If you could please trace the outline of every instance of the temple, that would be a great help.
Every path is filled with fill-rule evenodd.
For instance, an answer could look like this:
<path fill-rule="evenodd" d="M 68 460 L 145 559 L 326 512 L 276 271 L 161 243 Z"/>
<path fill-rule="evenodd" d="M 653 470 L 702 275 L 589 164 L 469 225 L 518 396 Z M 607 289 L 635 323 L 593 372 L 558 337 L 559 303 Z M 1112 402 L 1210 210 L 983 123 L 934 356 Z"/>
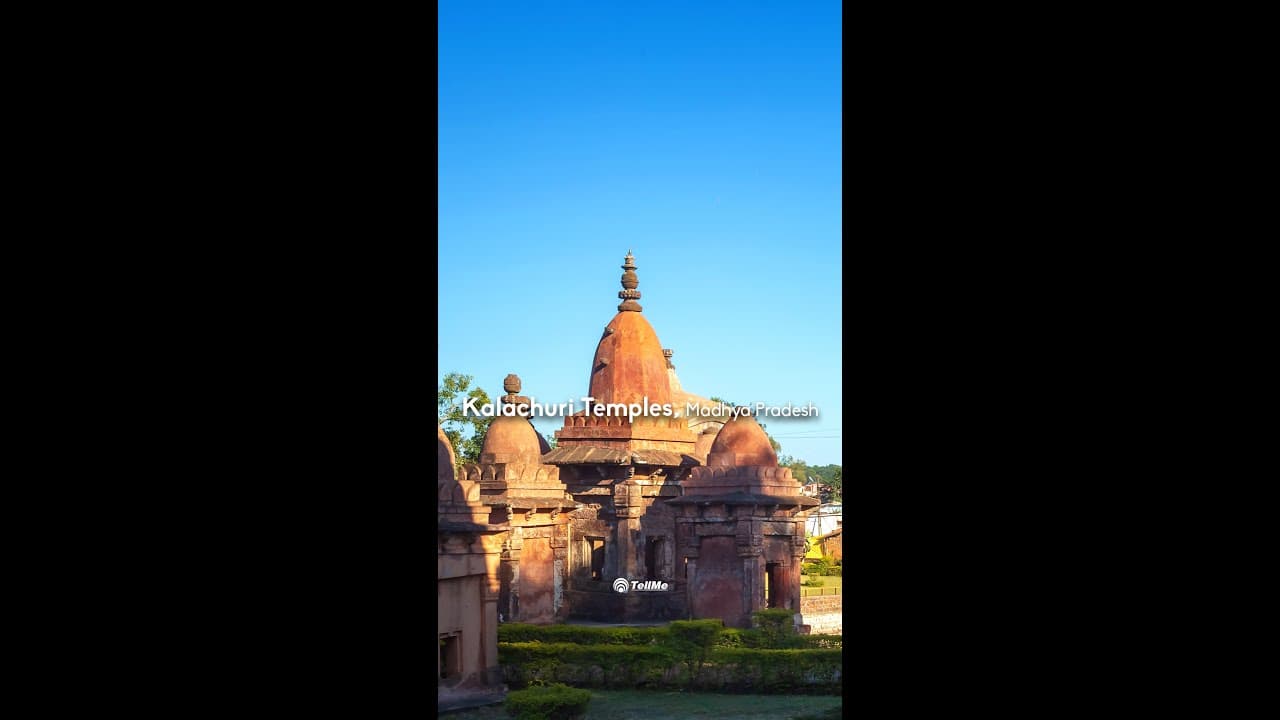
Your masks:
<path fill-rule="evenodd" d="M 684 390 L 676 375 L 672 350 L 664 348 L 643 312 L 634 255 L 625 256 L 617 313 L 603 327 L 591 363 L 587 392 L 598 403 L 672 403 L 674 416 L 599 416 L 590 407 L 564 419 L 553 450 L 526 418 L 495 417 L 484 440 L 479 462 L 457 469 L 466 503 L 475 527 L 467 537 L 485 538 L 482 552 L 473 540 L 471 552 L 499 553 L 485 561 L 484 609 L 492 602 L 500 622 L 552 623 L 558 620 L 635 621 L 720 618 L 729 626 L 747 627 L 753 611 L 767 607 L 793 609 L 800 626 L 800 564 L 804 554 L 804 515 L 819 502 L 801 493 L 801 484 L 779 462 L 764 431 L 753 418 L 686 416 L 686 402 L 715 403 Z M 665 591 L 619 592 L 613 584 L 616 579 L 665 582 Z M 506 404 L 527 402 L 516 374 L 504 380 Z"/>
<path fill-rule="evenodd" d="M 438 672 L 440 690 L 465 690 L 499 685 L 501 680 L 497 659 L 497 615 L 499 555 L 502 538 L 508 531 L 508 527 L 488 523 L 490 510 L 480 502 L 480 488 L 475 484 L 457 479 L 453 449 L 442 429 L 438 424 L 438 562 L 437 573 L 439 649 Z"/>

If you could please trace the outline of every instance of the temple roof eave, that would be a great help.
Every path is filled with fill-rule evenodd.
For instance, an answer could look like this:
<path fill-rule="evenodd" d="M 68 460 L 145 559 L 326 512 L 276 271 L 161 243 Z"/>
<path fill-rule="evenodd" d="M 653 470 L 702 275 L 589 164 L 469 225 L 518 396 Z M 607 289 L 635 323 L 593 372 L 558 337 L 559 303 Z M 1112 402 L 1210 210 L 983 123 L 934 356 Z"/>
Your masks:
<path fill-rule="evenodd" d="M 485 503 L 493 507 L 506 507 L 519 510 L 529 509 L 533 510 L 542 509 L 575 509 L 580 505 L 570 497 L 526 496 L 514 496 L 500 495 L 485 499 Z"/>
<path fill-rule="evenodd" d="M 820 502 L 804 496 L 780 496 L 763 494 L 739 492 L 709 495 L 686 495 L 668 500 L 668 504 L 676 505 L 705 504 L 756 505 L 763 505 L 794 506 L 805 508 L 817 506 Z"/>
<path fill-rule="evenodd" d="M 622 466 L 634 464 L 639 465 L 670 467 L 692 467 L 704 465 L 706 460 L 693 454 L 664 450 L 643 448 L 629 451 L 625 450 L 565 445 L 557 448 L 542 456 L 541 462 L 548 465 L 591 464 L 617 465 Z"/>
<path fill-rule="evenodd" d="M 443 520 L 438 523 L 438 534 L 459 533 L 480 533 L 484 534 L 505 532 L 511 529 L 508 524 L 494 524 L 454 521 Z"/>

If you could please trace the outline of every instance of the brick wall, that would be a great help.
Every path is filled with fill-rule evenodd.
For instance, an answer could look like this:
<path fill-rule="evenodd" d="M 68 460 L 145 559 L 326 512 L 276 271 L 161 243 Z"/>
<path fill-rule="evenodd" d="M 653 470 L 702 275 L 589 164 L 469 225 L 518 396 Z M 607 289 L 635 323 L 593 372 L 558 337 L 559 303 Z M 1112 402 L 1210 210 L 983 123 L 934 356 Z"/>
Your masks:
<path fill-rule="evenodd" d="M 826 596 L 814 596 L 801 598 L 801 612 L 806 616 L 811 613 L 815 614 L 833 612 L 839 613 L 842 609 L 842 595 L 828 595 Z"/>
<path fill-rule="evenodd" d="M 842 595 L 806 597 L 801 599 L 801 611 L 803 624 L 810 626 L 810 634 L 842 634 Z"/>

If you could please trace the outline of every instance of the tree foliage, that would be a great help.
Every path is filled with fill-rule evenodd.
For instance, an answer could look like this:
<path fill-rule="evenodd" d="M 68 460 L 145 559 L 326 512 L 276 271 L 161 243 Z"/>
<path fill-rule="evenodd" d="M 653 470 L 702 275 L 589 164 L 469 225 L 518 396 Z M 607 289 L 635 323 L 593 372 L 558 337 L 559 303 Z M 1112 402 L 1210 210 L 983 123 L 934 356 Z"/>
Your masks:
<path fill-rule="evenodd" d="M 838 498 L 842 496 L 842 466 L 834 464 L 819 466 L 810 466 L 804 461 L 789 455 L 779 457 L 779 466 L 790 468 L 794 477 L 803 484 L 807 484 L 812 481 L 831 486 L 833 498 Z"/>
<path fill-rule="evenodd" d="M 463 402 L 469 398 L 474 398 L 477 407 L 490 402 L 490 396 L 477 385 L 473 386 L 474 377 L 459 373 L 447 373 L 438 387 L 438 420 L 453 447 L 459 465 L 470 462 L 478 462 L 485 433 L 494 418 L 463 414 Z"/>
<path fill-rule="evenodd" d="M 807 471 L 809 475 L 818 479 L 823 483 L 832 486 L 835 495 L 840 496 L 842 493 L 842 465 L 831 464 L 829 465 L 808 467 Z"/>

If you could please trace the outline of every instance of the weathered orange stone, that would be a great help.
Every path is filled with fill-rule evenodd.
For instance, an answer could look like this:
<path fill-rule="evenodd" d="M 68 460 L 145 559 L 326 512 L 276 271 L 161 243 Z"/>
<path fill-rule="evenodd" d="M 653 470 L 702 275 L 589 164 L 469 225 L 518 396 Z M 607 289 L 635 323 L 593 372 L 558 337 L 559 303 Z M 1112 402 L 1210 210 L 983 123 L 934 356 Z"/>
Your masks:
<path fill-rule="evenodd" d="M 481 461 L 489 463 L 524 462 L 536 464 L 542 453 L 541 447 L 545 440 L 540 442 L 539 435 L 528 419 L 517 417 L 497 417 L 491 423 L 485 436 L 481 452 Z"/>
<path fill-rule="evenodd" d="M 765 432 L 754 418 L 748 415 L 741 415 L 727 422 L 720 430 L 709 450 L 707 466 L 777 466 L 778 460 Z"/>
<path fill-rule="evenodd" d="M 618 312 L 608 325 L 613 331 L 605 334 L 600 341 L 593 360 L 589 394 L 598 403 L 641 403 L 647 395 L 649 403 L 663 404 L 672 402 L 672 394 L 668 377 L 667 362 L 657 334 L 641 312 Z"/>
<path fill-rule="evenodd" d="M 488 524 L 489 510 L 480 501 L 480 489 L 476 483 L 460 480 L 455 469 L 453 449 L 442 429 L 438 424 L 437 501 L 439 520 L 437 561 L 438 629 L 439 647 L 437 674 L 439 678 L 438 706 L 448 693 L 465 688 L 500 688 L 502 679 L 497 660 L 497 599 L 501 538 L 508 527 Z"/>

